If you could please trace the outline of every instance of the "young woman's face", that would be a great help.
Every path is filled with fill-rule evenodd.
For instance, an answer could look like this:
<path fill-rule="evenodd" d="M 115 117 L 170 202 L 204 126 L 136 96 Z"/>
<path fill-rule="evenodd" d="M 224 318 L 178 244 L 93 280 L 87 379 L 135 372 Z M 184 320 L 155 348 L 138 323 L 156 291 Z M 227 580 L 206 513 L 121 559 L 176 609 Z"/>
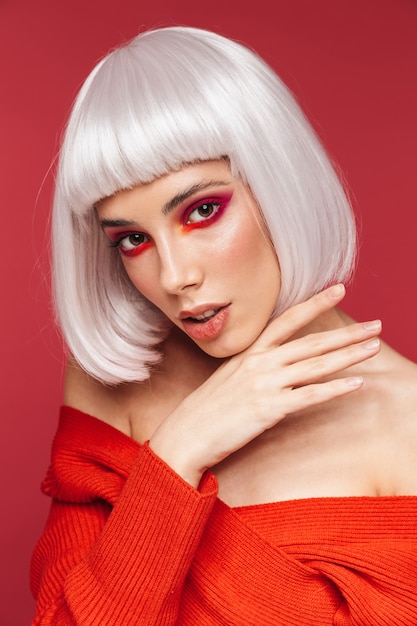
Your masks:
<path fill-rule="evenodd" d="M 118 248 L 128 276 L 138 290 L 209 355 L 222 358 L 237 354 L 251 345 L 267 324 L 274 309 L 280 291 L 280 274 L 278 260 L 263 226 L 255 200 L 245 185 L 231 174 L 229 166 L 226 161 L 210 161 L 191 165 L 146 184 L 116 194 L 100 202 L 97 211 L 102 227 L 113 245 Z"/>

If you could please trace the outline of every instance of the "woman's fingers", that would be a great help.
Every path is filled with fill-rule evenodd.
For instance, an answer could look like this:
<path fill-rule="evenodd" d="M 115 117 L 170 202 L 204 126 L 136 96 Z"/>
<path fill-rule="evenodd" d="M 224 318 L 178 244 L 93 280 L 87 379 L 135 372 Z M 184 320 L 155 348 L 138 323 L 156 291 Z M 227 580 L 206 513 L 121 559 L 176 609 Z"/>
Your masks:
<path fill-rule="evenodd" d="M 293 387 L 317 382 L 344 370 L 350 367 L 366 360 L 377 354 L 380 349 L 380 343 L 378 338 L 372 338 L 360 343 L 350 345 L 319 356 L 313 356 L 281 368 L 279 373 L 280 383 L 283 387 Z"/>
<path fill-rule="evenodd" d="M 314 357 L 320 356 L 345 347 L 362 342 L 375 337 L 381 332 L 382 326 L 380 319 L 367 322 L 351 324 L 351 325 L 328 331 L 314 333 L 298 339 L 293 340 L 275 349 L 280 355 L 280 361 L 282 365 L 289 365 Z"/>
<path fill-rule="evenodd" d="M 327 382 L 322 383 L 305 385 L 288 391 L 281 398 L 281 405 L 286 415 L 298 412 L 316 405 L 324 403 L 352 392 L 360 388 L 363 383 L 362 377 L 358 376 L 344 378 L 337 378 Z"/>
<path fill-rule="evenodd" d="M 274 345 L 279 345 L 286 341 L 296 333 L 323 313 L 330 310 L 339 304 L 345 294 L 345 289 L 343 284 L 337 284 L 313 296 L 306 301 L 291 307 L 270 323 L 258 339 L 249 350 L 250 352 L 269 348 Z"/>

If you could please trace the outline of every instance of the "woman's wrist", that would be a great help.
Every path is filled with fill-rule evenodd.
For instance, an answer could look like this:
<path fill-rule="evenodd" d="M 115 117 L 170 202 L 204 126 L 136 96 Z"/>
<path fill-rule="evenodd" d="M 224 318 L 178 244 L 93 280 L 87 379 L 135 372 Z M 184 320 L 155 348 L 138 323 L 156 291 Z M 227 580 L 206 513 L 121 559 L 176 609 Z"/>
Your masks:
<path fill-rule="evenodd" d="M 185 448 L 176 444 L 163 427 L 159 427 L 151 438 L 148 443 L 150 449 L 175 472 L 184 480 L 197 490 L 204 472 L 203 468 L 198 470 L 189 457 Z"/>

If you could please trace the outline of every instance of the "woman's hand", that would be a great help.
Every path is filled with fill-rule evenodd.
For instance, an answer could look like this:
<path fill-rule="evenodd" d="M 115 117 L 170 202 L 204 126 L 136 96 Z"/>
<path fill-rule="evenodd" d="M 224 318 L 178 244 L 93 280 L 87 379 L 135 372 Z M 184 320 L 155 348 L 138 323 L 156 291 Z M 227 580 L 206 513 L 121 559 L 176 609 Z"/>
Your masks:
<path fill-rule="evenodd" d="M 335 307 L 345 295 L 343 285 L 336 285 L 291 308 L 271 322 L 252 346 L 221 365 L 207 381 L 187 397 L 160 425 L 150 440 L 150 448 L 189 483 L 197 487 L 203 473 L 280 421 L 287 415 L 351 392 L 361 387 L 362 379 L 358 377 L 327 378 L 375 355 L 380 349 L 378 335 L 382 325 L 378 322 L 367 322 L 307 335 L 297 339 L 289 339 L 322 314 Z"/>

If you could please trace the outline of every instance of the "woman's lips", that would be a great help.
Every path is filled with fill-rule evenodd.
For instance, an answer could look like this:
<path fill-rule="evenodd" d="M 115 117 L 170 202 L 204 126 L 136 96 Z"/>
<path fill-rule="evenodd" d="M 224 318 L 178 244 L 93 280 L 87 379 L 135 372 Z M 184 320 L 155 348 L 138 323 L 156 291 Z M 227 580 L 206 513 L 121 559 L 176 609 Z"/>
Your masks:
<path fill-rule="evenodd" d="M 193 316 L 188 316 L 181 319 L 184 330 L 193 340 L 208 340 L 216 338 L 223 330 L 229 318 L 230 312 L 230 304 L 222 307 L 208 307 L 205 311 Z M 203 316 L 203 314 L 214 312 L 205 322 Z"/>

